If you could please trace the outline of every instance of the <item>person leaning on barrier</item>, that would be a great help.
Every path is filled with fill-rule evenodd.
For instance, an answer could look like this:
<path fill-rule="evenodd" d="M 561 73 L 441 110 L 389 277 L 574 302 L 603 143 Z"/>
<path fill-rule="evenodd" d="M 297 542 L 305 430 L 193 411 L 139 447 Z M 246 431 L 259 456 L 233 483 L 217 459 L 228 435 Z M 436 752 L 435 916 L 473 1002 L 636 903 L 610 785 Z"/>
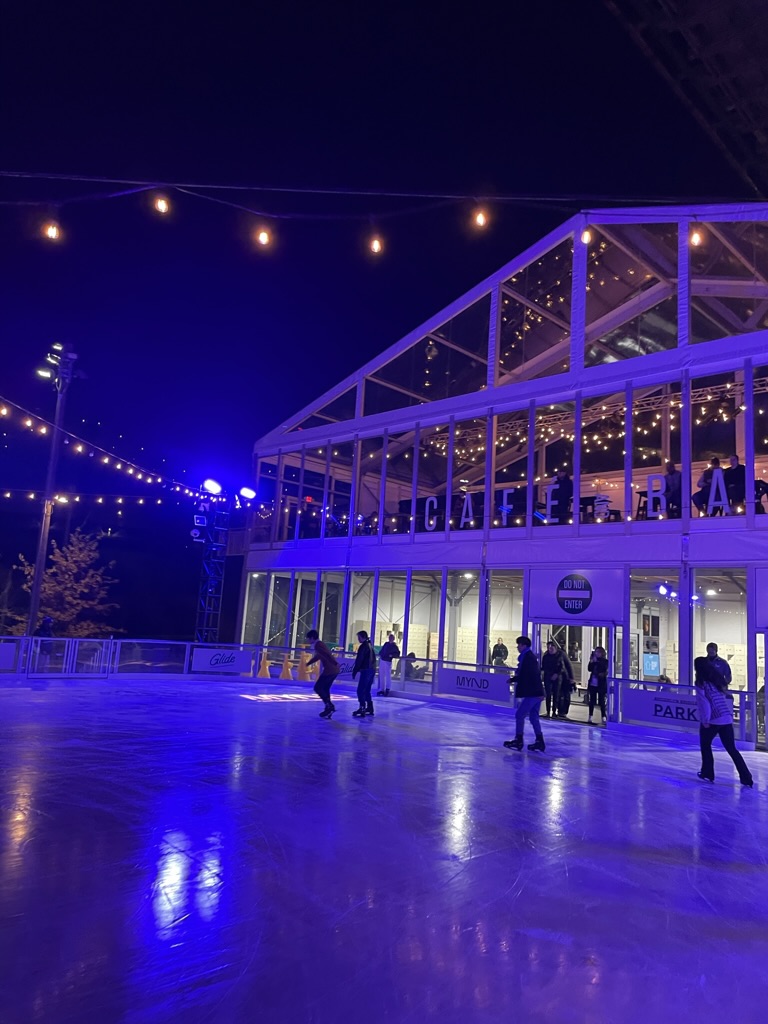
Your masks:
<path fill-rule="evenodd" d="M 400 650 L 395 641 L 395 634 L 391 632 L 388 635 L 387 642 L 382 645 L 379 652 L 379 685 L 378 696 L 390 696 L 392 664 L 393 658 L 400 658 L 401 654 Z"/>

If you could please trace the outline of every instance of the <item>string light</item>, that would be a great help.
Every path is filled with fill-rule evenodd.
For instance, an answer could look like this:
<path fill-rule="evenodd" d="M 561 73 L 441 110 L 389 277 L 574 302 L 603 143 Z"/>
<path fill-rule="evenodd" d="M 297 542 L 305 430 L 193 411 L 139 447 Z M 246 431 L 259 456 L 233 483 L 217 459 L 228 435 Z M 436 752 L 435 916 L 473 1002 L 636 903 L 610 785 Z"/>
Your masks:
<path fill-rule="evenodd" d="M 592 232 L 588 229 L 584 229 L 581 235 L 581 240 L 582 244 L 587 245 L 591 244 L 593 239 Z"/>
<path fill-rule="evenodd" d="M 701 245 L 703 241 L 703 235 L 699 229 L 694 229 L 690 235 L 690 244 L 695 247 L 697 247 Z"/>
<path fill-rule="evenodd" d="M 477 209 L 474 214 L 473 220 L 475 225 L 480 228 L 486 227 L 488 223 L 488 214 L 482 209 Z"/>
<path fill-rule="evenodd" d="M 154 201 L 154 208 L 159 214 L 164 215 L 170 214 L 171 206 L 169 200 L 164 196 L 157 196 Z"/>
<path fill-rule="evenodd" d="M 373 236 L 370 240 L 369 245 L 370 251 L 375 254 L 380 254 L 383 250 L 383 244 L 381 238 L 378 236 Z"/>
<path fill-rule="evenodd" d="M 61 238 L 61 229 L 59 224 L 54 221 L 50 221 L 43 224 L 42 231 L 43 237 L 50 241 L 59 241 Z"/>
<path fill-rule="evenodd" d="M 270 245 L 271 241 L 271 236 L 269 231 L 266 228 L 263 227 L 256 229 L 254 237 L 257 244 L 263 247 Z"/>

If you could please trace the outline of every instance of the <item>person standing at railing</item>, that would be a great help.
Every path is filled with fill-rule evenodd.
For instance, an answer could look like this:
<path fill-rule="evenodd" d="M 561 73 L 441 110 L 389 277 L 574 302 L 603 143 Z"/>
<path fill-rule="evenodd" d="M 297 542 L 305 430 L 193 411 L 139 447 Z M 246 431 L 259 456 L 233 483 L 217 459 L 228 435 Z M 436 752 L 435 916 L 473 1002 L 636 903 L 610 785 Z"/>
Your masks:
<path fill-rule="evenodd" d="M 54 646 L 49 639 L 42 639 L 39 646 L 39 669 L 45 671 L 49 668 Z M 49 616 L 45 616 L 35 630 L 33 636 L 40 638 L 54 638 L 53 630 L 54 620 Z"/>
<path fill-rule="evenodd" d="M 374 708 L 371 695 L 371 691 L 376 669 L 376 656 L 366 631 L 358 631 L 357 636 L 359 645 L 352 673 L 353 681 L 359 672 L 360 678 L 357 690 L 359 708 L 353 713 L 353 717 L 374 716 Z"/>
<path fill-rule="evenodd" d="M 379 685 L 378 696 L 389 696 L 390 692 L 391 682 L 392 662 L 394 658 L 400 658 L 401 654 L 400 650 L 395 640 L 395 634 L 391 632 L 388 635 L 387 642 L 382 645 L 379 652 Z"/>
<path fill-rule="evenodd" d="M 742 756 L 735 746 L 733 722 L 733 697 L 729 694 L 726 680 L 710 660 L 704 657 L 697 657 L 694 662 L 697 706 L 700 725 L 699 731 L 702 762 L 698 777 L 704 781 L 714 782 L 715 776 L 712 743 L 715 736 L 719 735 L 721 742 L 731 758 L 738 772 L 741 784 L 751 788 L 753 784 L 752 776 Z"/>
<path fill-rule="evenodd" d="M 607 715 L 606 705 L 607 689 L 608 662 L 605 649 L 601 647 L 596 647 L 591 656 L 588 666 L 589 677 L 588 684 L 588 699 L 589 713 L 588 720 L 589 724 L 594 724 L 593 719 L 594 708 L 597 702 L 601 713 L 603 725 L 606 723 Z"/>
<path fill-rule="evenodd" d="M 516 738 L 504 742 L 505 748 L 522 750 L 525 719 L 529 717 L 535 733 L 535 741 L 527 749 L 545 751 L 545 744 L 540 724 L 539 711 L 541 703 L 545 696 L 539 663 L 531 648 L 531 640 L 527 637 L 518 637 L 516 643 L 518 650 L 518 665 L 513 678 L 515 685 L 515 697 L 519 702 L 516 712 Z"/>
<path fill-rule="evenodd" d="M 306 634 L 306 639 L 311 645 L 314 651 L 314 656 L 306 662 L 309 667 L 317 661 L 321 662 L 321 673 L 313 689 L 325 704 L 324 710 L 320 714 L 321 718 L 330 719 L 335 711 L 335 707 L 330 698 L 330 690 L 340 670 L 339 664 L 329 649 L 319 638 L 318 630 L 311 629 Z"/>

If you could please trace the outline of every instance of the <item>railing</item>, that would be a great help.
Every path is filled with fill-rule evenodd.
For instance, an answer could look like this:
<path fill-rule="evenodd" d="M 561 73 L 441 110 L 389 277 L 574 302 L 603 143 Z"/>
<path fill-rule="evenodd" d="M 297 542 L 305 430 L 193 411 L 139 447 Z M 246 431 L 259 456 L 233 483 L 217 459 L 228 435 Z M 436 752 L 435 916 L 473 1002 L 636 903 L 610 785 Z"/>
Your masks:
<path fill-rule="evenodd" d="M 317 674 L 306 665 L 311 652 L 305 647 L 282 647 L 242 644 L 204 644 L 172 641 L 76 638 L 0 637 L 0 679 L 29 679 L 33 685 L 43 680 L 110 679 L 154 674 L 167 677 L 229 679 L 245 676 L 259 679 L 312 685 Z M 510 704 L 509 669 L 442 660 L 425 659 L 409 660 L 403 657 L 392 662 L 392 689 L 398 693 L 475 701 L 479 704 Z M 691 685 L 609 678 L 608 709 L 609 721 L 644 726 L 693 730 L 698 728 L 695 691 Z M 740 741 L 753 741 L 764 728 L 764 703 L 749 691 L 733 691 L 735 730 Z M 341 669 L 338 682 L 350 684 L 355 655 L 335 649 Z"/>

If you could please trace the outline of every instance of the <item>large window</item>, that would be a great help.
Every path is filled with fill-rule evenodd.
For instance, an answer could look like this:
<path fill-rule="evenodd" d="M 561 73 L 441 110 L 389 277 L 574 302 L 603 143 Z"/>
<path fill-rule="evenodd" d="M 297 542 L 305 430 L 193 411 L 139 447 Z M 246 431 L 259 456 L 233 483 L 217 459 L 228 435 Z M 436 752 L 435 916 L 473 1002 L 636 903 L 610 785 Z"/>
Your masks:
<path fill-rule="evenodd" d="M 419 439 L 418 458 L 416 466 L 417 478 L 417 491 L 415 529 L 416 533 L 442 531 L 445 527 L 446 500 L 448 484 L 449 448 L 448 426 L 444 425 L 421 427 Z"/>
<path fill-rule="evenodd" d="M 382 480 L 382 467 L 384 459 L 384 440 L 380 437 L 376 437 L 359 441 L 358 478 L 354 527 L 354 534 L 360 536 L 378 535 L 379 530 L 379 504 Z"/>
<path fill-rule="evenodd" d="M 347 537 L 350 531 L 352 478 L 355 444 L 350 440 L 349 442 L 332 443 L 330 454 L 330 469 L 328 495 L 326 508 L 325 537 Z"/>
<path fill-rule="evenodd" d="M 386 465 L 385 514 L 383 528 L 385 534 L 401 536 L 410 532 L 412 487 L 414 468 L 414 448 L 415 432 L 411 430 L 404 433 L 390 435 L 387 442 Z"/>
<path fill-rule="evenodd" d="M 328 446 L 320 446 L 305 450 L 304 465 L 299 506 L 299 539 L 318 539 L 321 535 L 327 471 Z"/>
<path fill-rule="evenodd" d="M 477 661 L 477 651 L 479 608 L 479 572 L 475 570 L 449 571 L 445 599 L 445 656 L 448 661 L 474 665 Z"/>
<path fill-rule="evenodd" d="M 765 284 L 768 272 L 768 225 L 763 223 L 736 222 L 732 223 L 692 223 L 690 229 L 689 242 L 691 289 L 691 341 L 698 342 L 763 330 L 768 327 L 768 288 Z"/>
<path fill-rule="evenodd" d="M 677 262 L 678 230 L 676 224 L 614 224 L 590 229 L 582 236 L 587 249 L 585 364 L 591 366 L 634 358 L 675 348 L 677 344 Z"/>
<path fill-rule="evenodd" d="M 693 630 L 693 657 L 705 656 L 707 644 L 714 643 L 718 644 L 718 656 L 727 661 L 731 671 L 733 688 L 738 689 L 748 689 L 747 658 L 747 642 L 746 573 L 744 569 L 706 569 L 700 568 L 695 570 Z"/>
<path fill-rule="evenodd" d="M 493 650 L 500 642 L 507 650 L 506 665 L 514 667 L 517 651 L 514 640 L 522 633 L 523 580 L 523 570 L 494 570 L 490 573 L 489 592 L 489 611 L 485 643 L 489 664 Z"/>
<path fill-rule="evenodd" d="M 491 528 L 521 527 L 525 525 L 527 503 L 528 411 L 524 410 L 497 415 L 494 419 L 494 434 L 493 507 L 491 511 Z"/>
<path fill-rule="evenodd" d="M 301 451 L 282 454 L 280 461 L 280 473 L 281 479 L 279 508 L 276 537 L 278 541 L 292 540 L 295 536 L 299 506 L 300 486 L 302 471 L 302 455 Z"/>
<path fill-rule="evenodd" d="M 306 632 L 314 627 L 317 592 L 317 575 L 313 572 L 295 572 L 294 577 L 292 607 L 292 613 L 290 619 L 290 646 L 304 643 Z"/>
<path fill-rule="evenodd" d="M 514 274 L 501 288 L 501 317 L 496 374 L 498 383 L 532 379 L 564 372 L 570 365 L 571 299 L 573 240 L 569 237 L 557 246 Z"/>
<path fill-rule="evenodd" d="M 485 505 L 485 469 L 487 453 L 487 423 L 485 418 L 476 418 L 455 423 L 453 434 L 453 480 L 450 525 L 452 531 L 482 530 Z"/>
<path fill-rule="evenodd" d="M 636 519 L 680 518 L 683 502 L 688 502 L 689 488 L 680 475 L 681 451 L 681 389 L 679 383 L 634 390 L 632 405 L 632 432 L 631 443 L 633 508 L 627 511 Z"/>
<path fill-rule="evenodd" d="M 371 635 L 374 628 L 373 614 L 374 604 L 374 588 L 375 574 L 371 572 L 351 572 L 350 577 L 349 612 L 348 617 L 346 648 L 349 651 L 355 650 L 358 644 L 357 633 L 362 630 Z"/>
<path fill-rule="evenodd" d="M 572 401 L 538 407 L 536 411 L 536 457 L 535 480 L 538 487 L 538 500 L 536 504 L 534 522 L 541 526 L 568 525 L 574 522 L 574 506 L 579 500 L 579 482 L 573 478 L 573 460 L 575 436 L 575 405 Z"/>
<path fill-rule="evenodd" d="M 291 573 L 272 573 L 270 578 L 268 612 L 267 619 L 267 634 L 264 642 L 270 646 L 285 647 L 289 646 L 291 633 L 290 628 L 289 604 L 291 591 Z"/>
<path fill-rule="evenodd" d="M 746 469 L 744 465 L 744 396 L 743 373 L 727 373 L 692 380 L 691 401 L 691 515 L 706 516 L 732 514 L 741 514 L 745 511 L 746 493 Z"/>
<path fill-rule="evenodd" d="M 265 603 L 267 590 L 267 575 L 262 572 L 249 572 L 248 577 L 246 603 L 242 629 L 242 643 L 261 643 Z"/>
<path fill-rule="evenodd" d="M 408 627 L 404 645 L 407 649 L 403 653 L 413 653 L 418 660 L 440 658 L 438 641 L 441 595 L 441 575 L 439 571 L 414 571 L 412 575 Z"/>
<path fill-rule="evenodd" d="M 680 683 L 679 652 L 679 612 L 680 602 L 678 568 L 662 569 L 654 568 L 648 569 L 631 569 L 630 589 L 629 624 L 631 657 L 630 674 L 649 683 Z M 682 682 L 688 682 L 687 673 Z"/>
<path fill-rule="evenodd" d="M 344 573 L 338 572 L 322 572 L 318 608 L 318 618 L 314 628 L 318 629 L 321 638 L 328 646 L 337 647 L 341 645 L 342 614 L 345 579 Z"/>
<path fill-rule="evenodd" d="M 581 448 L 581 487 L 580 510 L 581 522 L 616 522 L 625 517 L 624 500 L 624 434 L 625 403 L 623 392 L 609 394 L 583 400 L 580 438 Z"/>
<path fill-rule="evenodd" d="M 397 644 L 401 645 L 403 640 L 405 619 L 406 571 L 397 572 L 380 572 L 376 604 L 376 614 L 373 632 L 371 638 L 377 650 L 386 641 L 388 632 L 394 632 Z"/>

